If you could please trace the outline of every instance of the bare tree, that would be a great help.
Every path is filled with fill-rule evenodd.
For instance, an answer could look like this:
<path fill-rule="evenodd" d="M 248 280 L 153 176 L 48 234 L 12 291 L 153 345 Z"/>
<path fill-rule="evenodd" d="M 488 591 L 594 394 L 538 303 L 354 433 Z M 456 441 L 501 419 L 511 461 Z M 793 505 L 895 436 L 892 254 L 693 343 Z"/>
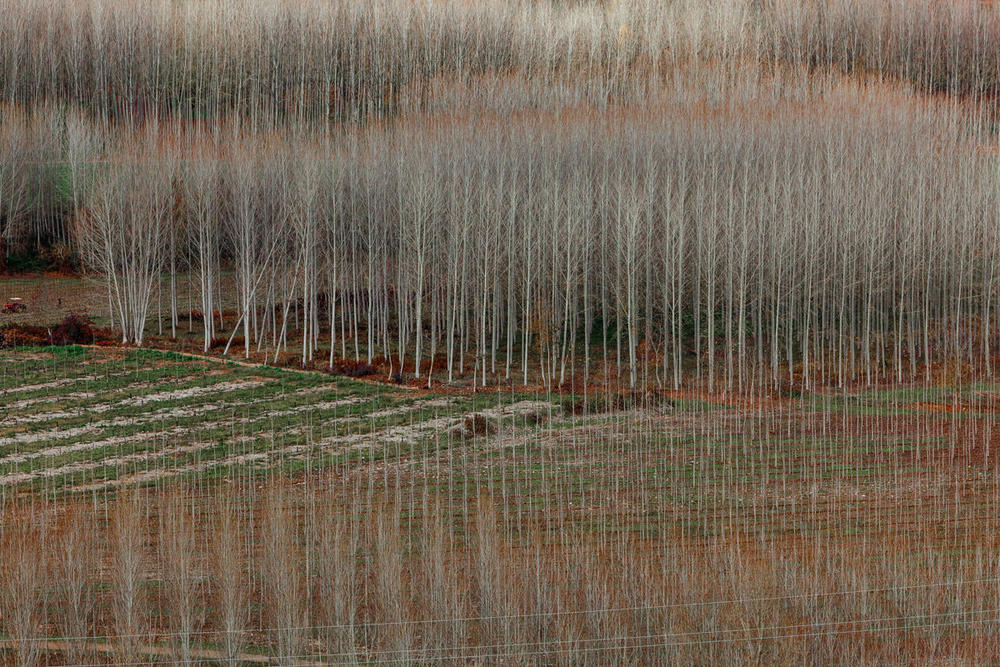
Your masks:
<path fill-rule="evenodd" d="M 47 511 L 44 507 L 27 505 L 14 514 L 9 507 L 3 510 L 11 513 L 7 530 L 3 531 L 1 547 L 3 556 L 0 562 L 0 602 L 4 629 L 12 641 L 15 664 L 30 667 L 38 663 L 41 653 L 39 640 L 43 636 L 44 594 L 48 574 L 46 570 L 47 560 L 44 548 L 48 538 Z"/>
<path fill-rule="evenodd" d="M 113 583 L 113 602 L 112 607 L 114 634 L 116 641 L 116 657 L 120 664 L 127 665 L 137 662 L 147 638 L 147 617 L 146 594 L 144 590 L 144 576 L 146 540 L 143 530 L 144 518 L 140 497 L 137 493 L 124 493 L 116 500 L 113 512 L 112 535 Z"/>
<path fill-rule="evenodd" d="M 212 561 L 216 616 L 215 621 L 219 636 L 219 641 L 226 664 L 233 666 L 240 664 L 240 655 L 246 640 L 245 633 L 248 620 L 248 595 L 246 577 L 244 569 L 244 554 L 243 535 L 238 514 L 232 500 L 220 499 L 217 503 L 216 519 L 213 526 Z"/>
<path fill-rule="evenodd" d="M 158 285 L 166 254 L 164 243 L 169 222 L 170 206 L 169 176 L 161 165 L 136 163 L 129 166 L 114 169 L 98 186 L 93 198 L 94 203 L 88 215 L 82 217 L 77 231 L 83 253 L 88 262 L 102 273 L 112 295 L 112 308 L 117 314 L 122 330 L 122 343 L 142 344 L 153 288 Z"/>
<path fill-rule="evenodd" d="M 201 625 L 202 593 L 197 572 L 196 556 L 197 552 L 195 517 L 191 517 L 191 510 L 183 495 L 176 493 L 164 503 L 165 512 L 161 519 L 160 540 L 160 558 L 170 622 L 169 630 L 174 650 L 174 659 L 181 664 L 189 664 L 193 661 L 192 642 Z"/>
<path fill-rule="evenodd" d="M 55 571 L 59 585 L 59 631 L 66 637 L 67 657 L 71 663 L 82 663 L 86 654 L 86 637 L 92 634 L 91 626 L 95 603 L 92 587 L 96 580 L 95 571 L 98 560 L 97 547 L 97 537 L 92 518 L 78 508 L 72 508 L 61 520 L 56 540 Z"/>
<path fill-rule="evenodd" d="M 286 494 L 279 487 L 268 490 L 264 515 L 266 523 L 260 562 L 268 616 L 276 649 L 276 656 L 282 664 L 291 665 L 302 651 L 308 622 L 306 590 L 300 566 L 302 560 L 297 538 L 296 518 L 289 507 Z"/>

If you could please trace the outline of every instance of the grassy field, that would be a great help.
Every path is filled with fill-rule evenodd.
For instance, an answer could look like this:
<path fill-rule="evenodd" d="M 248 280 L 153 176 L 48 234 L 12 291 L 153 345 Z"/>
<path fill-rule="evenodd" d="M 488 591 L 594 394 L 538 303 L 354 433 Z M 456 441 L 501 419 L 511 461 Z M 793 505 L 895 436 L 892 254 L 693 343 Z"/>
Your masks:
<path fill-rule="evenodd" d="M 13 494 L 27 489 L 52 493 L 101 490 L 132 484 L 151 484 L 170 477 L 199 478 L 280 470 L 297 471 L 341 465 L 351 460 L 421 456 L 434 440 L 445 447 L 476 430 L 465 425 L 475 414 L 490 422 L 489 430 L 521 427 L 528 417 L 534 420 L 560 410 L 560 405 L 509 394 L 437 396 L 312 373 L 217 361 L 153 350 L 69 347 L 0 353 L 0 393 L 5 401 L 0 413 L 0 485 Z"/>
<path fill-rule="evenodd" d="M 6 495 L 93 492 L 134 485 L 159 485 L 176 478 L 198 483 L 218 478 L 351 470 L 378 465 L 423 486 L 428 467 L 440 470 L 434 491 L 465 489 L 546 505 L 545 512 L 598 530 L 606 520 L 619 524 L 623 497 L 634 494 L 632 521 L 643 536 L 658 535 L 667 527 L 698 535 L 713 534 L 736 521 L 750 533 L 788 530 L 803 537 L 880 530 L 930 509 L 963 522 L 992 522 L 997 515 L 988 490 L 996 481 L 997 454 L 994 450 L 1000 385 L 977 384 L 957 389 L 935 387 L 829 393 L 757 401 L 678 392 L 608 403 L 607 397 L 561 395 L 535 396 L 493 391 L 476 394 L 434 393 L 390 385 L 145 349 L 65 347 L 0 351 L 0 483 Z"/>

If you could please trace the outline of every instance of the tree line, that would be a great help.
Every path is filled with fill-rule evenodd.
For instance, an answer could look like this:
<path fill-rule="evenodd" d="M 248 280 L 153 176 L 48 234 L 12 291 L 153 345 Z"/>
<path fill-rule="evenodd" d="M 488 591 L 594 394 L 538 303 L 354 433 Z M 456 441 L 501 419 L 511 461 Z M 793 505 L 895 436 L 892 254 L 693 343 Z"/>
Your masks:
<path fill-rule="evenodd" d="M 614 99 L 618 86 L 668 78 L 698 62 L 750 63 L 763 69 L 786 65 L 877 74 L 909 81 L 925 90 L 993 99 L 1000 84 L 1000 15 L 988 3 L 926 0 L 801 0 L 727 0 L 707 4 L 693 0 L 647 0 L 643 2 L 552 0 L 491 1 L 472 4 L 455 0 L 421 4 L 396 0 L 290 3 L 175 2 L 138 5 L 120 0 L 13 0 L 0 18 L 0 98 L 9 105 L 57 103 L 76 105 L 99 117 L 134 122 L 155 116 L 200 119 L 238 114 L 253 128 L 270 127 L 297 117 L 337 123 L 388 117 L 432 102 L 440 79 L 461 81 L 485 74 L 520 77 L 553 86 L 582 84 Z"/>
<path fill-rule="evenodd" d="M 614 79 L 646 76 L 654 68 L 696 52 L 699 59 L 722 53 L 730 40 L 738 41 L 748 7 L 741 1 L 706 9 L 696 2 L 582 3 L 543 0 L 414 3 L 397 0 L 285 3 L 180 2 L 149 5 L 128 2 L 16 0 L 0 18 L 0 97 L 10 105 L 60 102 L 77 105 L 102 118 L 136 119 L 169 116 L 193 119 L 239 114 L 253 127 L 266 127 L 293 118 L 318 118 L 329 122 L 358 121 L 395 115 L 408 99 L 418 106 L 426 101 L 435 78 L 466 78 L 486 73 L 514 74 L 546 80 L 571 77 Z"/>
<path fill-rule="evenodd" d="M 954 107 L 870 104 L 881 93 L 845 84 L 834 103 L 804 121 L 798 111 L 758 99 L 754 115 L 740 109 L 692 113 L 693 108 L 579 113 L 572 124 L 545 114 L 443 121 L 433 115 L 332 137 L 293 131 L 233 137 L 151 126 L 116 140 L 108 159 L 66 164 L 64 176 L 76 205 L 71 234 L 88 265 L 106 278 L 110 310 L 124 342 L 142 343 L 153 297 L 163 292 L 173 335 L 181 316 L 176 296 L 178 274 L 189 273 L 198 284 L 206 350 L 224 333 L 225 349 L 276 357 L 294 344 L 303 364 L 318 358 L 386 359 L 424 378 L 438 372 L 441 380 L 472 372 L 481 384 L 498 375 L 516 383 L 538 378 L 553 386 L 589 377 L 596 362 L 618 369 L 627 384 L 681 385 L 689 368 L 712 388 L 743 389 L 780 383 L 805 384 L 929 376 L 936 363 L 946 359 L 989 364 L 996 345 L 997 189 L 995 162 Z M 222 317 L 222 295 L 235 294 L 236 315 Z"/>

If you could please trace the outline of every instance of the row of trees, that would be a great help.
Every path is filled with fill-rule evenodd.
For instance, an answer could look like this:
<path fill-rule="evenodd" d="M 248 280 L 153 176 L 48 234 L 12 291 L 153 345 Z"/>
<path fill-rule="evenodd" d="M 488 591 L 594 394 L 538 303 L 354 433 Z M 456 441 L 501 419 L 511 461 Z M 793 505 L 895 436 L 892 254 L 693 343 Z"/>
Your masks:
<path fill-rule="evenodd" d="M 997 602 L 995 560 L 957 549 L 947 557 L 932 548 L 922 516 L 916 544 L 926 550 L 924 560 L 915 563 L 906 540 L 872 540 L 863 545 L 809 545 L 790 558 L 779 541 L 712 535 L 686 543 L 665 527 L 645 541 L 618 523 L 623 517 L 602 514 L 608 535 L 577 532 L 561 518 L 546 517 L 566 534 L 521 536 L 486 499 L 474 500 L 463 525 L 436 496 L 421 508 L 398 502 L 368 507 L 359 488 L 337 493 L 257 484 L 261 499 L 232 498 L 234 484 L 203 505 L 188 496 L 143 491 L 108 501 L 99 511 L 83 501 L 7 505 L 0 539 L 0 626 L 5 632 L 4 658 L 23 667 L 50 664 L 245 664 L 269 657 L 274 664 L 385 662 L 520 662 L 745 663 L 766 651 L 779 665 L 875 656 L 890 662 L 905 654 L 913 663 L 955 654 L 970 662 L 989 663 L 998 659 L 997 643 L 986 640 L 979 610 Z M 858 648 L 858 618 L 878 640 Z M 941 611 L 943 587 L 956 610 Z M 930 622 L 902 625 L 915 616 Z"/>
<path fill-rule="evenodd" d="M 63 166 L 75 157 L 76 161 L 95 158 L 93 150 L 84 151 L 78 142 L 94 135 L 81 116 L 75 115 L 44 113 L 27 114 L 14 110 L 0 110 L 0 270 L 9 253 L 23 250 L 28 247 L 71 243 L 68 221 L 74 208 L 73 195 L 82 192 L 82 183 L 69 183 L 70 188 L 62 187 L 65 183 Z"/>
<path fill-rule="evenodd" d="M 707 3 L 682 0 L 576 3 L 547 0 L 493 1 L 473 4 L 452 0 L 421 4 L 398 0 L 286 3 L 235 3 L 222 0 L 140 4 L 115 0 L 14 0 L 0 18 L 0 98 L 9 104 L 70 103 L 101 117 L 131 121 L 152 116 L 197 119 L 238 114 L 252 127 L 270 127 L 295 117 L 348 122 L 389 116 L 433 102 L 438 80 L 460 81 L 481 75 L 514 76 L 551 86 L 580 85 L 613 94 L 616 86 L 668 77 L 699 62 L 749 63 L 769 67 L 779 63 L 878 73 L 911 81 L 925 89 L 992 97 L 1000 84 L 1000 16 L 992 7 L 978 2 L 827 0 L 729 0 Z"/>
<path fill-rule="evenodd" d="M 235 293 L 238 320 L 205 317 L 205 350 L 223 327 L 243 354 L 277 354 L 294 342 L 304 364 L 319 355 L 391 360 L 426 378 L 439 358 L 448 380 L 472 370 L 481 384 L 494 374 L 525 383 L 538 378 L 553 386 L 590 373 L 595 360 L 618 369 L 629 384 L 680 385 L 689 366 L 712 388 L 738 389 L 783 381 L 808 384 L 925 375 L 943 358 L 991 364 L 997 320 L 997 176 L 995 162 L 962 127 L 957 110 L 897 104 L 872 109 L 878 93 L 845 87 L 832 110 L 804 119 L 778 106 L 692 116 L 689 108 L 646 113 L 580 114 L 571 126 L 545 116 L 443 123 L 431 118 L 331 139 L 294 133 L 235 140 L 147 133 L 115 161 L 78 170 L 85 187 L 74 231 L 87 262 L 106 276 L 114 316 L 126 342 L 141 342 L 160 273 L 169 271 L 170 326 L 177 327 L 176 274 L 188 270 L 197 278 L 203 314 L 221 311 L 223 294 Z M 853 104 L 867 113 L 843 116 L 840 108 Z"/>
<path fill-rule="evenodd" d="M 887 2 L 867 0 L 806 0 L 791 2 L 775 0 L 763 15 L 762 23 L 765 36 L 761 43 L 767 58 L 799 65 L 834 67 L 853 73 L 873 72 L 911 82 L 925 91 L 993 99 L 1000 90 L 1000 17 L 995 3 L 970 0 L 943 2 L 932 0 L 891 0 Z"/>
<path fill-rule="evenodd" d="M 696 1 L 580 4 L 542 0 L 414 3 L 398 0 L 284 3 L 236 3 L 223 0 L 150 4 L 100 0 L 16 0 L 0 18 L 0 99 L 13 103 L 67 102 L 84 107 L 101 118 L 121 117 L 130 120 L 151 115 L 198 119 L 240 113 L 253 125 L 279 123 L 288 117 L 351 120 L 394 115 L 404 103 L 424 104 L 434 78 L 461 78 L 486 73 L 511 73 L 542 78 L 586 76 L 608 78 L 648 76 L 649 69 L 691 55 L 699 59 L 734 51 L 750 8 L 741 0 L 724 2 L 708 9 Z"/>

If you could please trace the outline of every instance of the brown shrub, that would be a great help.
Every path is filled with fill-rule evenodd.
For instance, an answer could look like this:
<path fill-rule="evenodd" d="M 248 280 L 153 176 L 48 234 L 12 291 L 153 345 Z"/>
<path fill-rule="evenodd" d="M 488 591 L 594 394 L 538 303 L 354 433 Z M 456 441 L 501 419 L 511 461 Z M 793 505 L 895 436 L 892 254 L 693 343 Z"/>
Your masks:
<path fill-rule="evenodd" d="M 225 349 L 228 343 L 230 349 L 239 348 L 243 348 L 245 345 L 245 339 L 241 336 L 234 336 L 230 342 L 229 337 L 217 337 L 212 339 L 210 347 L 211 350 L 221 349 Z"/>
<path fill-rule="evenodd" d="M 326 368 L 327 372 L 333 375 L 341 375 L 354 378 L 366 377 L 376 373 L 375 367 L 365 362 L 341 358 L 334 359 L 333 363 Z"/>
<path fill-rule="evenodd" d="M 480 413 L 474 413 L 466 417 L 464 421 L 465 430 L 467 435 L 486 435 L 495 433 L 498 430 L 496 424 L 490 420 L 484 415 Z"/>
<path fill-rule="evenodd" d="M 85 316 L 77 314 L 69 314 L 51 331 L 50 340 L 51 344 L 56 345 L 87 344 L 93 343 L 95 339 L 94 322 Z"/>

